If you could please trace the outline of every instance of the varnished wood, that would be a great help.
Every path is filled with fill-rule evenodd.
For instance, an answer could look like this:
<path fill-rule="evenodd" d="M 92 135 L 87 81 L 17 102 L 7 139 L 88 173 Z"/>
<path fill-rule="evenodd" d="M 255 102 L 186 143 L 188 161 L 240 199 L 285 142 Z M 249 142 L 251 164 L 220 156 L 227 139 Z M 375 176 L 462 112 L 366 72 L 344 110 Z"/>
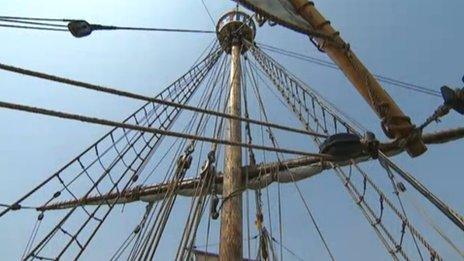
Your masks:
<path fill-rule="evenodd" d="M 381 119 L 385 122 L 385 126 L 391 134 L 392 138 L 404 138 L 409 136 L 415 127 L 411 122 L 410 118 L 406 116 L 395 102 L 366 67 L 363 64 L 339 35 L 339 34 L 315 7 L 311 1 L 303 0 L 290 0 L 296 11 L 315 29 L 323 33 L 334 37 L 333 41 L 338 45 L 331 44 L 323 39 L 314 38 L 321 49 L 336 63 L 362 96 L 374 110 Z M 428 150 L 418 135 L 417 138 L 411 141 L 408 145 L 406 149 L 411 156 L 418 156 Z M 340 46 L 346 46 L 342 49 Z"/>
<path fill-rule="evenodd" d="M 219 252 L 220 260 L 225 261 L 231 261 L 242 260 L 243 255 L 242 238 L 242 198 L 241 194 L 242 184 L 242 157 L 241 148 L 237 146 L 225 146 L 225 159 L 223 185 L 223 196 L 224 200 L 221 215 L 220 247 Z M 231 53 L 230 94 L 228 108 L 228 113 L 238 116 L 241 116 L 241 66 L 240 62 L 241 50 L 241 44 L 233 44 Z M 241 123 L 239 120 L 231 119 L 228 122 L 226 138 L 232 141 L 241 141 Z"/>

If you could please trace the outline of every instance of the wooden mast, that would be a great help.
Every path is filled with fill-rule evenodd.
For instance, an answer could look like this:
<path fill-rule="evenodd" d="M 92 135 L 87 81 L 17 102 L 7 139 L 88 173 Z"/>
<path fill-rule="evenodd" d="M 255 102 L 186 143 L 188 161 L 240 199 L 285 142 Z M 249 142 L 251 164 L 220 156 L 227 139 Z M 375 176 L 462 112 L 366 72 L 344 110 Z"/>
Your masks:
<path fill-rule="evenodd" d="M 225 146 L 225 153 L 224 174 L 223 187 L 223 198 L 224 198 L 221 216 L 220 247 L 219 255 L 221 260 L 242 260 L 243 255 L 242 244 L 242 197 L 241 193 L 242 185 L 242 174 L 241 170 L 242 162 L 242 157 L 241 148 L 237 146 Z M 241 66 L 240 62 L 241 50 L 241 43 L 236 43 L 232 45 L 231 52 L 230 90 L 228 109 L 228 113 L 237 116 L 241 116 Z M 234 119 L 228 120 L 227 135 L 227 139 L 234 142 L 241 142 L 241 121 Z"/>
<path fill-rule="evenodd" d="M 243 188 L 242 157 L 241 147 L 235 146 L 225 146 L 225 156 L 223 180 L 223 198 L 221 215 L 219 259 L 226 261 L 243 260 L 242 214 L 242 192 Z M 241 55 L 247 51 L 247 46 L 243 41 L 253 42 L 256 31 L 255 25 L 251 17 L 245 13 L 234 10 L 223 15 L 220 19 L 216 29 L 219 41 L 224 51 L 231 55 L 230 88 L 230 92 L 227 109 L 230 115 L 241 116 Z M 241 142 L 241 121 L 238 119 L 229 119 L 226 129 L 226 139 L 235 142 Z"/>

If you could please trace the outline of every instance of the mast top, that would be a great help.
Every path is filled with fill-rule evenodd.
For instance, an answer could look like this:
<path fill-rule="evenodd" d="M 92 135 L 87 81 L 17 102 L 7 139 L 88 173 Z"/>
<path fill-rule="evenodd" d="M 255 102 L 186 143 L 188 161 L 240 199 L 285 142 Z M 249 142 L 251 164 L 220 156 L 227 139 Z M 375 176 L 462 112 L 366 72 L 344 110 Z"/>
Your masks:
<path fill-rule="evenodd" d="M 249 42 L 253 42 L 256 34 L 256 26 L 251 16 L 243 12 L 234 10 L 229 12 L 228 12 L 221 17 L 216 27 L 217 36 L 220 43 L 225 52 L 229 54 L 231 53 L 231 48 L 233 44 L 242 43 L 244 39 Z M 247 45 L 242 45 L 242 54 L 248 50 Z"/>

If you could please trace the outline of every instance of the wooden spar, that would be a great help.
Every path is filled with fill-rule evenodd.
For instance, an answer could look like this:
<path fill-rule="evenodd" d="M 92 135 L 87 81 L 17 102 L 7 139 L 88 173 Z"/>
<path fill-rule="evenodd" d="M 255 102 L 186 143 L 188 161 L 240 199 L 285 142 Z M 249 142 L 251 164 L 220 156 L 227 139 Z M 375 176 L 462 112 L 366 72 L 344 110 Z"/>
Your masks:
<path fill-rule="evenodd" d="M 223 186 L 223 207 L 221 213 L 220 244 L 219 252 L 220 260 L 229 260 L 231 261 L 243 259 L 242 248 L 242 199 L 241 192 L 236 193 L 242 189 L 242 174 L 241 170 L 242 162 L 242 158 L 241 147 L 235 146 L 225 146 L 225 156 Z M 241 116 L 241 66 L 240 62 L 241 52 L 241 43 L 232 44 L 231 57 L 230 86 L 230 94 L 228 108 L 228 113 L 237 116 Z M 241 121 L 234 119 L 228 119 L 227 136 L 230 141 L 241 142 Z"/>
<path fill-rule="evenodd" d="M 301 0 L 289 0 L 299 15 L 303 18 L 316 30 L 327 35 L 333 36 L 333 42 L 338 44 L 332 44 L 328 41 L 317 37 L 314 39 L 320 49 L 324 51 L 339 67 L 379 117 L 382 121 L 382 127 L 387 136 L 397 139 L 406 138 L 411 138 L 406 149 L 409 155 L 414 157 L 423 154 L 427 149 L 419 135 L 411 135 L 415 128 L 410 119 L 403 113 L 399 107 L 370 72 L 350 49 L 348 44 L 341 38 L 339 34 L 315 7 L 313 1 Z"/>
<path fill-rule="evenodd" d="M 223 198 L 221 214 L 219 257 L 220 260 L 230 261 L 243 260 L 242 215 L 242 192 L 243 188 L 242 175 L 242 158 L 241 147 L 237 146 L 226 146 L 224 154 L 225 159 L 222 190 Z M 228 113 L 237 117 L 241 116 L 241 54 L 247 51 L 247 46 L 243 44 L 244 40 L 249 42 L 253 42 L 256 32 L 256 27 L 251 17 L 244 13 L 234 10 L 223 15 L 219 20 L 216 30 L 218 33 L 218 39 L 224 51 L 231 55 L 230 86 L 230 94 L 228 98 Z M 241 120 L 229 118 L 226 133 L 226 139 L 231 142 L 241 141 Z"/>
<path fill-rule="evenodd" d="M 36 208 L 40 211 L 72 208 L 81 205 L 96 205 L 103 204 L 107 201 L 116 201 L 116 204 L 123 204 L 138 201 L 156 202 L 165 198 L 165 194 L 171 183 L 164 183 L 151 185 L 144 187 L 138 187 L 118 193 L 114 193 L 83 198 L 80 199 L 49 204 Z M 273 182 L 258 184 L 262 182 L 255 179 L 259 176 L 263 179 L 269 174 L 281 175 L 282 171 L 289 169 L 294 172 L 296 169 L 304 167 L 310 168 L 315 167 L 321 169 L 318 173 L 330 168 L 329 164 L 325 164 L 324 168 L 320 167 L 321 160 L 316 157 L 304 157 L 278 162 L 268 163 L 242 167 L 242 173 L 248 173 L 250 181 L 248 189 L 254 189 L 252 185 L 256 184 L 256 188 L 263 188 Z M 423 135 L 422 138 L 426 144 L 441 144 L 464 138 L 464 128 L 459 128 L 433 133 Z M 190 196 L 195 195 L 195 188 L 197 188 L 201 180 L 197 178 L 183 180 L 178 186 L 178 194 L 184 196 Z M 392 143 L 380 143 L 380 150 L 386 155 L 390 157 L 403 153 L 404 149 L 393 141 Z M 217 173 L 216 188 L 217 193 L 222 194 L 222 183 L 223 177 L 221 173 Z M 371 159 L 367 154 L 353 159 L 358 162 L 363 162 Z M 346 162 L 335 162 L 340 166 L 344 166 Z M 285 179 L 282 177 L 272 179 L 277 180 L 281 181 Z M 299 180 L 299 175 L 294 179 Z"/>

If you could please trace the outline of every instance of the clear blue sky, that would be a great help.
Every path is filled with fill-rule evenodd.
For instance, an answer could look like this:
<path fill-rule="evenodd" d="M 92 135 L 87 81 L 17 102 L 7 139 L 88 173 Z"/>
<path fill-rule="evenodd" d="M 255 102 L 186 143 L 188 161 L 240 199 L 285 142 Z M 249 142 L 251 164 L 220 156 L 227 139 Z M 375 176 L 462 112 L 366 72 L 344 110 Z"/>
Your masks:
<path fill-rule="evenodd" d="M 436 89 L 445 84 L 461 87 L 464 64 L 462 25 L 462 12 L 464 5 L 462 0 L 435 1 L 429 0 L 328 0 L 314 2 L 349 43 L 358 55 L 373 72 Z M 1 28 L 0 33 L 0 62 L 28 68 L 147 95 L 156 94 L 186 71 L 214 36 L 206 35 L 124 32 L 101 32 L 84 39 L 76 39 L 64 33 L 23 31 Z M 0 203 L 11 202 L 54 172 L 106 132 L 108 128 L 5 110 L 0 110 L 1 127 L 0 132 Z M 199 0 L 179 1 L 51 1 L 23 1 L 1 0 L 0 15 L 63 18 L 81 18 L 96 23 L 126 26 L 142 26 L 199 29 L 214 29 L 211 22 Z M 329 172 L 300 184 L 338 260 L 390 260 L 372 231 L 333 173 Z M 57 84 L 0 71 L 0 100 L 27 104 L 117 120 L 121 120 L 141 105 L 141 103 L 86 91 L 61 88 Z M 460 213 L 464 213 L 464 180 L 460 161 L 463 155 L 464 141 L 458 141 L 451 144 L 431 147 L 424 157 L 412 159 L 404 155 L 394 158 L 400 165 L 411 172 L 441 198 Z M 358 121 L 382 137 L 378 120 L 340 72 L 273 54 L 278 61 Z M 284 244 L 304 259 L 323 260 L 327 257 L 313 228 L 309 222 L 293 186 L 283 186 L 284 208 Z M 136 204 L 125 209 L 124 213 L 115 211 L 96 239 L 95 246 L 83 256 L 85 260 L 104 260 L 110 256 L 137 222 L 144 205 Z M 4 260 L 15 260 L 19 258 L 33 225 L 35 214 L 30 212 L 11 214 L 0 220 L 0 252 Z M 323 54 L 317 52 L 304 36 L 280 27 L 265 26 L 258 31 L 257 41 L 286 49 L 324 58 Z M 417 124 L 425 119 L 441 101 L 436 98 L 384 86 Z M 170 260 L 176 251 L 178 235 L 182 228 L 190 200 L 180 198 L 173 214 L 157 257 L 161 260 Z M 426 203 L 421 200 L 462 249 L 464 245 L 464 235 Z M 235 5 L 230 1 L 205 0 L 215 19 Z M 456 254 L 433 233 L 425 232 L 446 260 L 456 260 Z M 462 117 L 453 113 L 441 123 L 429 130 L 462 126 Z M 299 140 L 284 138 L 280 142 L 288 147 L 306 149 Z M 201 225 L 198 246 L 204 242 L 205 225 Z M 288 123 L 287 118 L 274 116 L 274 122 Z M 367 170 L 379 170 L 378 165 L 367 165 Z M 270 189 L 275 200 L 276 185 Z M 210 242 L 217 242 L 217 235 L 211 237 Z M 292 256 L 285 253 L 286 260 L 293 260 Z M 212 232 L 217 233 L 217 221 Z M 418 222 L 419 229 L 425 226 Z"/>

